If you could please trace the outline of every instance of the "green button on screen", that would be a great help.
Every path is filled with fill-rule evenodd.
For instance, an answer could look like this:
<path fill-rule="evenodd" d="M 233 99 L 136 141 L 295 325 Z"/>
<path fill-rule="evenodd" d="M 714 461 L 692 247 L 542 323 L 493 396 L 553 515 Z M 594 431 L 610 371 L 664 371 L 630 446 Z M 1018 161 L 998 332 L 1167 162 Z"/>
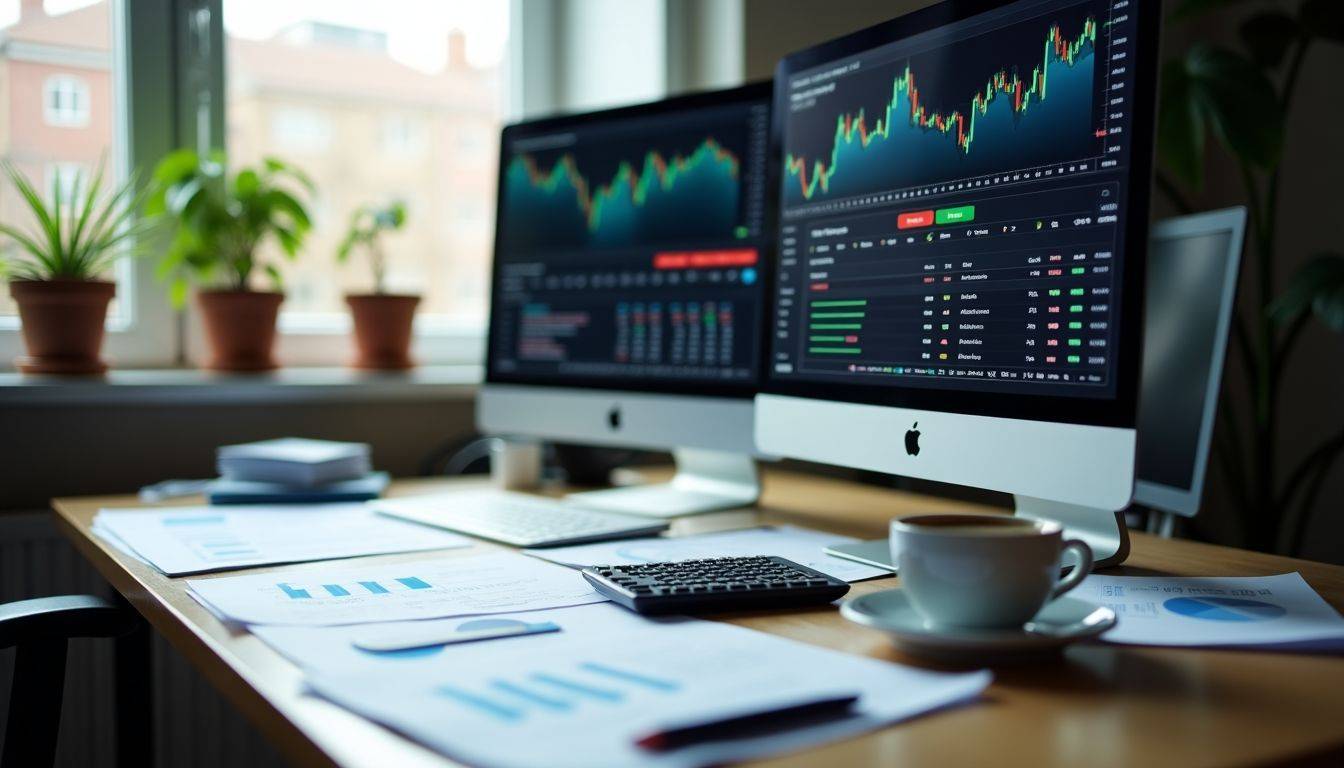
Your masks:
<path fill-rule="evenodd" d="M 970 222 L 974 219 L 975 209 L 973 205 L 967 205 L 958 207 L 939 209 L 935 211 L 935 224 L 950 224 Z"/>

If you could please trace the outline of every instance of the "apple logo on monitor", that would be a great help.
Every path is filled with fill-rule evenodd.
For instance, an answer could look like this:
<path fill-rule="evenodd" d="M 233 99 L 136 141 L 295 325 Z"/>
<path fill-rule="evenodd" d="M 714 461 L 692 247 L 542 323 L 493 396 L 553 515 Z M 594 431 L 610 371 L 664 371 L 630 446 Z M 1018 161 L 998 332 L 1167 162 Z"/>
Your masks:
<path fill-rule="evenodd" d="M 619 406 L 612 406 L 607 415 L 607 419 L 610 429 L 615 430 L 619 429 L 621 425 L 621 411 Z"/>
<path fill-rule="evenodd" d="M 917 428 L 919 423 L 916 421 L 912 426 L 912 428 L 906 432 L 904 437 L 905 447 L 907 454 L 913 456 L 918 456 L 920 449 L 919 442 L 920 432 Z"/>

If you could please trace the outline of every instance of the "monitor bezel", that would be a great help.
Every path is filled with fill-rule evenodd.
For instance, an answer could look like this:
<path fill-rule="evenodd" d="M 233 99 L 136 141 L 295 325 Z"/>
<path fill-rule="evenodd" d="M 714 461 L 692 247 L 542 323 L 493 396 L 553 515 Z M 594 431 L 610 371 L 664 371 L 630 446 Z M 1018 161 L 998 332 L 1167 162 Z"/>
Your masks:
<path fill-rule="evenodd" d="M 1121 287 L 1120 328 L 1116 367 L 1116 394 L 1114 398 L 1076 397 L 896 386 L 889 384 L 828 383 L 795 380 L 774 375 L 772 356 L 774 337 L 767 338 L 761 385 L 763 393 L 933 411 L 1076 424 L 1130 428 L 1136 427 L 1143 321 L 1143 303 L 1154 153 L 1160 6 L 1156 0 L 1137 0 L 1135 10 L 1139 33 L 1134 59 L 1136 92 L 1147 93 L 1142 99 L 1131 96 L 1132 125 L 1151 125 L 1153 130 L 1130 132 L 1129 196 L 1124 234 L 1126 251 Z M 774 211 L 781 208 L 784 116 L 788 101 L 788 83 L 792 74 L 1010 5 L 1021 0 L 948 0 L 784 57 L 775 69 L 770 142 L 769 188 L 775 194 Z M 768 280 L 771 307 L 776 301 L 777 269 Z"/>
<path fill-rule="evenodd" d="M 501 373 L 495 370 L 495 341 L 500 330 L 494 307 L 496 297 L 504 198 L 503 186 L 507 164 L 506 146 L 520 135 L 550 132 L 601 120 L 641 118 L 678 111 L 759 102 L 770 108 L 773 90 L 771 81 L 763 80 L 727 89 L 695 92 L 656 101 L 586 112 L 560 114 L 508 124 L 501 130 L 495 216 L 496 223 L 490 270 L 490 306 L 486 339 L 485 382 L 571 389 L 582 389 L 750 399 L 758 392 L 768 351 L 763 334 L 757 333 L 760 342 L 754 363 L 757 373 L 753 378 L 737 382 L 726 382 L 714 379 L 669 381 L 643 377 L 603 377 Z M 774 271 L 773 234 L 764 238 L 761 248 L 761 324 L 765 323 L 769 314 L 771 291 L 770 277 Z M 777 192 L 771 185 L 775 177 L 767 167 L 764 209 L 767 224 L 774 227 Z"/>

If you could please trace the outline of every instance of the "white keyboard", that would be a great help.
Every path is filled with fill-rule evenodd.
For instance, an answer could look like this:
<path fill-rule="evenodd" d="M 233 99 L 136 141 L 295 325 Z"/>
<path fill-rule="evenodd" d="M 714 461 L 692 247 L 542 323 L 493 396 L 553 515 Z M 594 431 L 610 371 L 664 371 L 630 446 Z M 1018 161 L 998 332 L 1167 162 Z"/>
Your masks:
<path fill-rule="evenodd" d="M 430 496 L 384 499 L 371 503 L 380 513 L 477 537 L 521 547 L 558 546 L 657 534 L 669 527 L 664 522 L 587 509 L 556 500 L 524 494 L 490 490 L 477 490 Z"/>

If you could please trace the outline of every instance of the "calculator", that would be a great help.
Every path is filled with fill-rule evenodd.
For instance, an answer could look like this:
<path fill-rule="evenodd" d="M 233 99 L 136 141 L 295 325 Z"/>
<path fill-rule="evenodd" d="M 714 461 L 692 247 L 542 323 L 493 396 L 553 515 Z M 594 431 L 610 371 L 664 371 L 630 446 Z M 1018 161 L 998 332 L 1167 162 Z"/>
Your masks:
<path fill-rule="evenodd" d="M 849 584 L 823 573 L 778 556 L 712 558 L 631 565 L 601 565 L 584 568 L 582 574 L 598 592 L 626 608 L 647 615 L 815 606 L 832 602 L 849 592 Z"/>

